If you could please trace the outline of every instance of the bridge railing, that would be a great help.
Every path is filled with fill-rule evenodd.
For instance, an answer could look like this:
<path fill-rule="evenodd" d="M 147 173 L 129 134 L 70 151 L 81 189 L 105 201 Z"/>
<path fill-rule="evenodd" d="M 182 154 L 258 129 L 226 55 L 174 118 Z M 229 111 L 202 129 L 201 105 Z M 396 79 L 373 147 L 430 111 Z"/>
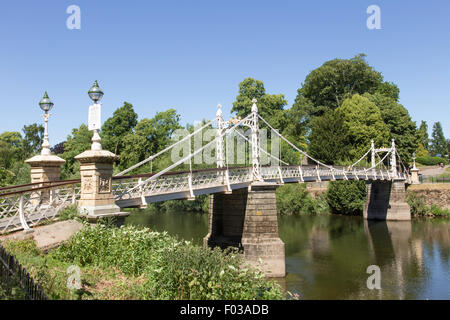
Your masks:
<path fill-rule="evenodd" d="M 153 195 L 160 195 L 172 193 L 190 191 L 192 195 L 194 190 L 220 186 L 224 186 L 244 182 L 251 181 L 252 177 L 251 167 L 226 167 L 224 168 L 211 168 L 188 171 L 168 172 L 149 182 L 143 183 L 144 180 L 153 176 L 155 174 L 147 174 L 128 176 L 121 176 L 113 177 L 113 190 L 116 200 L 124 200 L 131 199 Z"/>
<path fill-rule="evenodd" d="M 53 219 L 57 217 L 61 210 L 71 204 L 75 204 L 79 198 L 80 192 L 80 184 L 79 180 L 71 180 L 54 183 L 50 186 L 39 187 L 32 187 L 27 189 L 15 188 L 10 189 L 19 189 L 19 191 L 11 191 L 0 194 L 0 233 L 3 233 L 21 229 L 28 230 L 30 226 L 35 225 L 43 221 Z"/>

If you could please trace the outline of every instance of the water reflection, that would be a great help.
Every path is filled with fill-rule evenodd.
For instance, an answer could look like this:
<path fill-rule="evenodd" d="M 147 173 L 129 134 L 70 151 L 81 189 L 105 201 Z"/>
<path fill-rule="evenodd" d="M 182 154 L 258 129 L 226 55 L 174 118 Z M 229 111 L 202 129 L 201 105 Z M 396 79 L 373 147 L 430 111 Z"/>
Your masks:
<path fill-rule="evenodd" d="M 366 221 L 359 217 L 332 216 L 284 216 L 279 218 L 279 235 L 286 245 L 286 278 L 278 280 L 285 289 L 298 294 L 304 299 L 450 299 L 450 267 L 449 263 L 450 245 L 450 220 L 419 220 L 395 222 L 379 222 Z M 142 211 L 132 214 L 126 222 L 146 226 L 159 231 L 165 231 L 200 245 L 208 230 L 208 215 L 188 213 L 152 213 L 148 211 Z M 369 290 L 365 284 L 369 276 L 366 272 L 368 265 L 378 265 L 381 270 L 381 290 Z"/>

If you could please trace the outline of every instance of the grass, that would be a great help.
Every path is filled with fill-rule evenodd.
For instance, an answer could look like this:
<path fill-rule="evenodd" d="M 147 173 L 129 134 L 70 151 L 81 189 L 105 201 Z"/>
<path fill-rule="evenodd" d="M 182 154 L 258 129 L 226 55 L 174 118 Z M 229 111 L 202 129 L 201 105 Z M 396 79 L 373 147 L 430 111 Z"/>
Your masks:
<path fill-rule="evenodd" d="M 98 299 L 103 300 L 128 299 L 285 299 L 280 286 L 274 282 L 266 280 L 263 274 L 254 268 L 244 267 L 240 255 L 235 252 L 225 253 L 218 249 L 206 249 L 184 241 L 179 241 L 165 233 L 152 232 L 147 228 L 139 229 L 130 225 L 119 229 L 100 225 L 86 226 L 60 247 L 45 254 L 38 248 L 32 239 L 17 241 L 10 240 L 3 243 L 4 247 L 13 254 L 43 288 L 50 299 Z M 67 286 L 68 268 L 72 265 L 79 266 L 81 273 L 82 288 L 70 291 Z"/>

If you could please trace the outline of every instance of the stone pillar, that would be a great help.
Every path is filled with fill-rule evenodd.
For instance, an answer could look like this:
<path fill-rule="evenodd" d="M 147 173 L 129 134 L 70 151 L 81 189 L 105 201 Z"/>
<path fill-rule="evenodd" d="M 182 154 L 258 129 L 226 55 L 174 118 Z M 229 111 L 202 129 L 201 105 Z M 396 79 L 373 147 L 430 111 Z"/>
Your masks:
<path fill-rule="evenodd" d="M 211 247 L 219 246 L 223 249 L 230 246 L 239 248 L 242 252 L 245 262 L 258 267 L 269 277 L 285 277 L 285 246 L 279 237 L 275 194 L 276 184 L 260 182 L 254 182 L 251 186 L 251 190 L 246 189 L 234 190 L 232 194 L 215 194 L 210 197 L 210 216 L 209 233 L 204 239 L 204 245 Z"/>
<path fill-rule="evenodd" d="M 80 162 L 81 184 L 81 194 L 78 203 L 78 208 L 80 213 L 86 215 L 88 219 L 95 222 L 100 218 L 115 217 L 118 224 L 123 223 L 124 218 L 130 214 L 125 212 L 120 212 L 120 208 L 115 203 L 114 196 L 112 190 L 112 184 L 113 164 L 117 157 L 116 155 L 106 150 L 88 150 L 74 158 Z"/>
<path fill-rule="evenodd" d="M 412 184 L 420 184 L 419 176 L 418 172 L 419 174 L 419 169 L 415 167 L 414 167 L 410 170 L 411 172 L 411 180 Z"/>
<path fill-rule="evenodd" d="M 365 219 L 372 220 L 411 220 L 410 208 L 406 200 L 406 190 L 405 181 L 401 179 L 395 179 L 392 181 L 374 181 L 367 183 L 367 200 L 364 206 L 363 215 Z"/>
<path fill-rule="evenodd" d="M 31 183 L 42 183 L 37 186 L 42 188 L 48 184 L 45 182 L 52 182 L 60 180 L 61 165 L 66 161 L 55 155 L 37 155 L 25 161 L 27 163 L 31 166 Z M 40 202 L 44 202 L 48 200 L 50 196 L 50 191 L 48 190 L 41 191 Z"/>

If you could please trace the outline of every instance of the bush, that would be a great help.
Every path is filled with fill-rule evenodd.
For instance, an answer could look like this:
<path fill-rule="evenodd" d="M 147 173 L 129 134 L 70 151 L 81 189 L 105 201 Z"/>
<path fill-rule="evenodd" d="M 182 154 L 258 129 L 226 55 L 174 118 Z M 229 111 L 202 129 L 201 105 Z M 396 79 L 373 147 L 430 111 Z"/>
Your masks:
<path fill-rule="evenodd" d="M 333 181 L 329 183 L 327 194 L 326 197 L 328 204 L 330 208 L 333 213 L 348 215 L 361 215 L 363 210 L 363 206 L 366 201 L 366 187 L 364 181 Z"/>
<path fill-rule="evenodd" d="M 250 268 L 241 268 L 242 260 L 235 252 L 223 253 L 218 247 L 213 250 L 187 244 L 182 246 L 178 246 L 168 251 L 157 259 L 153 265 L 153 269 L 149 274 L 149 281 L 146 285 L 151 296 L 155 296 L 161 299 L 205 299 L 209 300 L 218 299 L 279 299 L 283 297 L 279 286 L 272 282 L 265 281 L 263 273 Z"/>
<path fill-rule="evenodd" d="M 71 220 L 76 218 L 80 215 L 78 215 L 78 210 L 76 205 L 70 205 L 65 208 L 60 212 L 58 217 L 60 221 L 69 220 Z"/>
<path fill-rule="evenodd" d="M 418 157 L 416 158 L 416 162 L 421 164 L 424 165 L 428 165 L 432 166 L 434 165 L 438 165 L 441 163 L 447 164 L 447 160 L 443 158 L 439 157 L 425 156 L 427 157 Z"/>
<path fill-rule="evenodd" d="M 103 225 L 85 226 L 66 243 L 49 254 L 50 259 L 77 265 L 83 268 L 99 268 L 103 270 L 118 269 L 131 279 L 139 279 L 139 285 L 133 286 L 131 295 L 140 299 L 280 299 L 284 298 L 279 286 L 265 279 L 263 274 L 252 268 L 242 268 L 242 262 L 240 256 L 234 252 L 225 253 L 218 249 L 213 250 L 193 245 L 185 241 L 179 241 L 165 233 L 152 232 L 147 228 L 141 229 L 131 226 L 116 228 L 108 228 Z"/>
<path fill-rule="evenodd" d="M 329 209 L 327 203 L 323 198 L 319 197 L 315 199 L 308 193 L 306 188 L 306 184 L 288 184 L 279 187 L 276 192 L 276 196 L 277 208 L 279 214 L 284 215 L 299 214 L 303 215 L 305 214 L 328 213 Z"/>
<path fill-rule="evenodd" d="M 411 209 L 411 216 L 426 217 L 426 216 L 433 217 L 450 217 L 450 210 L 448 209 L 440 208 L 439 206 L 435 205 L 430 206 L 426 205 L 425 201 L 425 197 L 422 195 L 418 195 L 412 192 L 408 194 L 407 198 L 407 202 Z"/>

